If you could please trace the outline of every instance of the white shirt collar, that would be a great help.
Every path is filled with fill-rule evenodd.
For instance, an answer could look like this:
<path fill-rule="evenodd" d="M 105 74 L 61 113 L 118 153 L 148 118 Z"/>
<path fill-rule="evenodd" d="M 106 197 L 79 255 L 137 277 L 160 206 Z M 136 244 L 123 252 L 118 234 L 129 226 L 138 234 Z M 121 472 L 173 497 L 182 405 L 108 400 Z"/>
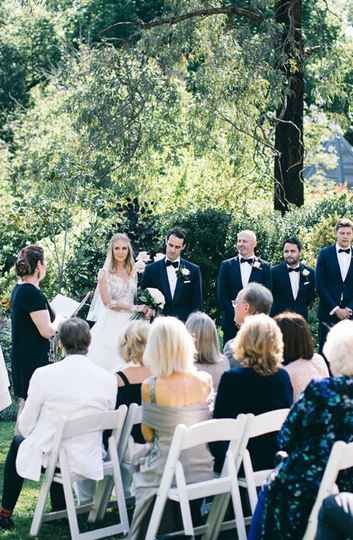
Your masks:
<path fill-rule="evenodd" d="M 352 246 L 349 246 L 349 248 L 343 248 L 336 243 L 336 251 L 338 256 L 339 252 L 339 249 L 350 249 L 352 252 Z"/>

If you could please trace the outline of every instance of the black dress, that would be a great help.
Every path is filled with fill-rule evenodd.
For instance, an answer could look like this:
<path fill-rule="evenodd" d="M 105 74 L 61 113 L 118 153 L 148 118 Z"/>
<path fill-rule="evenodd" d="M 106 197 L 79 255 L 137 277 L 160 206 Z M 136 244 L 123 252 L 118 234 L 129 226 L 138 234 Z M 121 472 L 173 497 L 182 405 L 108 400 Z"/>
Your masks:
<path fill-rule="evenodd" d="M 134 403 L 141 405 L 141 391 L 142 383 L 137 383 L 131 384 L 128 379 L 126 375 L 121 371 L 117 372 L 120 377 L 124 383 L 124 386 L 119 386 L 117 397 L 116 405 L 116 409 L 123 404 L 128 406 Z M 140 444 L 144 444 L 146 442 L 142 434 L 141 428 L 141 424 L 140 424 L 133 427 L 132 432 L 132 436 L 135 442 Z"/>
<path fill-rule="evenodd" d="M 41 336 L 36 326 L 32 320 L 30 314 L 37 311 L 48 310 L 52 322 L 55 316 L 47 300 L 42 292 L 35 286 L 29 283 L 25 283 L 16 285 L 12 293 L 11 300 L 12 344 L 11 356 L 12 364 L 12 376 L 15 397 L 26 399 L 31 376 L 36 369 L 49 363 L 49 354 L 50 344 L 48 339 Z"/>

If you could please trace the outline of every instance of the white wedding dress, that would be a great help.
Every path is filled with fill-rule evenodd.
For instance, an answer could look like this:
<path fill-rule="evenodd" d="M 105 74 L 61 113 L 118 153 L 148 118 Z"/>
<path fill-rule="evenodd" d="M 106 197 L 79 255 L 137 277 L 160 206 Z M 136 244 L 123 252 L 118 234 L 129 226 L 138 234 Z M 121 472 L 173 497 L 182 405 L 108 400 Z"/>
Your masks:
<path fill-rule="evenodd" d="M 97 309 L 97 321 L 91 330 L 91 343 L 88 355 L 93 362 L 111 372 L 115 372 L 125 366 L 125 362 L 119 353 L 119 343 L 124 330 L 131 321 L 130 319 L 132 312 L 124 310 L 119 311 L 110 309 L 103 304 L 100 299 L 99 311 Z M 108 288 L 110 297 L 112 302 L 127 304 L 134 304 L 134 299 L 137 289 L 136 277 L 125 280 L 109 272 L 108 277 Z"/>

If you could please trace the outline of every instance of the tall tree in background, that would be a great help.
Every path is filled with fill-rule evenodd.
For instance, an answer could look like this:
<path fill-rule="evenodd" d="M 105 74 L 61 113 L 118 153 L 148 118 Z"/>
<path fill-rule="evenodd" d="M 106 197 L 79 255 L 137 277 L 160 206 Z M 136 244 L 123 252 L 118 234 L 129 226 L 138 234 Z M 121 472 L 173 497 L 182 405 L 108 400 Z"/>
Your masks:
<path fill-rule="evenodd" d="M 282 53 L 279 57 L 282 61 L 279 67 L 285 73 L 287 85 L 284 89 L 282 106 L 277 113 L 275 135 L 275 146 L 276 150 L 274 168 L 274 208 L 283 213 L 287 211 L 290 203 L 300 206 L 304 204 L 304 189 L 303 178 L 304 156 L 303 126 L 304 108 L 304 73 L 303 69 L 304 53 L 304 47 L 302 31 L 302 0 L 280 0 L 276 3 L 275 16 L 276 22 L 283 25 L 283 33 L 281 47 Z"/>

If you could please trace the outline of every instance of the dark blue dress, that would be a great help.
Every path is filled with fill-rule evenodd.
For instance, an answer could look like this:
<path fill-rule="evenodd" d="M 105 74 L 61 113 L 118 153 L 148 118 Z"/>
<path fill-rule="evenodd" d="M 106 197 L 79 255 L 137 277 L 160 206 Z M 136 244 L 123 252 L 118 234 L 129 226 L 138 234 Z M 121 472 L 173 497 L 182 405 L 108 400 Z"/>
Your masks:
<path fill-rule="evenodd" d="M 325 467 L 333 444 L 338 440 L 353 442 L 353 377 L 342 376 L 311 382 L 299 400 L 294 405 L 278 437 L 278 447 L 290 455 L 273 474 L 267 488 L 262 515 L 257 517 L 252 527 L 258 531 L 255 535 L 249 537 L 264 540 L 298 540 L 302 538 L 307 526 L 307 521 L 316 498 Z M 349 469 L 339 474 L 338 483 L 340 491 L 353 491 L 353 470 Z M 261 522 L 259 528 L 258 518 Z"/>

